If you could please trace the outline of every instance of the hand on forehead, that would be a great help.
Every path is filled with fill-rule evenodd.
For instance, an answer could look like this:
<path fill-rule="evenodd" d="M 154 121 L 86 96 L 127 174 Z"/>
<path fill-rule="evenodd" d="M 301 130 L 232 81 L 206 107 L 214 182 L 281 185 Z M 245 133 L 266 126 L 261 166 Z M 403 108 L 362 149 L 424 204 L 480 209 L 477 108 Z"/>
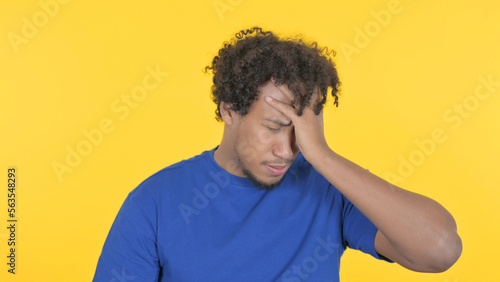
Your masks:
<path fill-rule="evenodd" d="M 293 99 L 293 95 L 291 92 L 286 94 L 281 91 L 270 79 L 269 81 L 259 87 L 259 96 L 258 100 L 256 104 L 257 111 L 259 111 L 263 118 L 268 119 L 280 121 L 285 124 L 289 123 L 290 119 L 284 115 L 279 111 L 265 102 L 265 98 L 269 96 L 277 100 L 290 105 Z M 257 109 L 260 108 L 261 110 Z"/>
<path fill-rule="evenodd" d="M 262 86 L 263 98 L 270 96 L 275 99 L 290 105 L 292 105 L 292 100 L 293 102 L 295 96 L 292 90 L 288 86 L 287 84 L 276 85 L 273 78 L 267 82 Z M 313 108 L 321 101 L 321 97 L 319 87 L 316 86 L 313 91 L 313 93 L 310 99 L 309 107 Z M 301 83 L 301 92 L 306 92 L 304 83 Z M 294 105 L 295 108 L 297 105 Z"/>

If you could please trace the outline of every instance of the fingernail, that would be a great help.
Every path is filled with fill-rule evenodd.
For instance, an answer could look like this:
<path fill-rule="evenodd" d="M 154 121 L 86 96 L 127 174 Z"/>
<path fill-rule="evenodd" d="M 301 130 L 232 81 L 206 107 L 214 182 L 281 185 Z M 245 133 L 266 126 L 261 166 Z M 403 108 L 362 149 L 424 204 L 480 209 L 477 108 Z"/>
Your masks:
<path fill-rule="evenodd" d="M 273 98 L 269 96 L 268 96 L 265 98 L 267 102 L 272 102 L 273 100 Z"/>

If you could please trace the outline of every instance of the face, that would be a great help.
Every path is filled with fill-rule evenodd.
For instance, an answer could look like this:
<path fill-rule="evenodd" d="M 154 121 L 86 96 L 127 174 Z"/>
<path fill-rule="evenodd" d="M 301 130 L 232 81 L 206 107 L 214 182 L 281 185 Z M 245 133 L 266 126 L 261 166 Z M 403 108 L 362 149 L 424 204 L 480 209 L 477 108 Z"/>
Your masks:
<path fill-rule="evenodd" d="M 245 116 L 236 115 L 233 123 L 230 127 L 232 139 L 232 154 L 231 158 L 235 166 L 230 172 L 236 175 L 249 178 L 259 189 L 271 190 L 280 184 L 285 174 L 297 156 L 299 151 L 295 141 L 295 137 L 294 128 L 290 119 L 276 110 L 265 102 L 265 97 L 269 96 L 286 103 L 291 104 L 290 99 L 283 95 L 279 89 L 270 81 L 259 88 L 259 96 Z"/>

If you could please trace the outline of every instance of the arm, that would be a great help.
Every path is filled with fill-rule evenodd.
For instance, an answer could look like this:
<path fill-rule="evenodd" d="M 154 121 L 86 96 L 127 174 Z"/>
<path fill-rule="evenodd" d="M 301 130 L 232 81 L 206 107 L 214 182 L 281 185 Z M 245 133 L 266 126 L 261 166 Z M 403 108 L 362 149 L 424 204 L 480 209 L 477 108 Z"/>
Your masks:
<path fill-rule="evenodd" d="M 324 136 L 322 113 L 315 115 L 311 107 L 306 108 L 301 116 L 297 115 L 294 107 L 273 99 L 268 99 L 267 102 L 292 120 L 294 128 L 297 145 L 306 159 L 311 163 L 318 172 L 322 175 L 346 197 L 379 229 L 375 238 L 375 248 L 378 253 L 390 259 L 411 270 L 425 272 L 439 272 L 444 271 L 453 265 L 460 256 L 462 248 L 461 240 L 457 233 L 456 224 L 451 214 L 438 203 L 431 199 L 394 186 L 339 155 L 329 148 Z M 277 86 L 288 98 L 294 98 L 289 90 L 285 85 Z"/>
<path fill-rule="evenodd" d="M 142 198 L 141 202 L 147 207 L 154 207 L 153 201 L 149 198 L 137 195 L 136 191 L 132 191 L 129 195 L 120 209 L 112 225 L 102 250 L 96 269 L 94 276 L 93 281 L 158 281 L 159 273 L 160 272 L 159 259 L 156 248 L 156 241 L 154 221 L 150 215 L 154 212 L 150 209 L 146 210 L 136 202 L 137 198 Z"/>
<path fill-rule="evenodd" d="M 324 153 L 322 158 L 314 159 L 311 163 L 315 168 L 321 174 L 357 207 L 379 229 L 375 239 L 375 248 L 378 253 L 395 261 L 405 267 L 415 271 L 428 272 L 439 272 L 444 271 L 451 267 L 459 257 L 461 252 L 461 241 L 458 235 L 455 222 L 451 214 L 438 203 L 431 199 L 395 186 L 374 175 L 357 165 L 329 150 Z"/>

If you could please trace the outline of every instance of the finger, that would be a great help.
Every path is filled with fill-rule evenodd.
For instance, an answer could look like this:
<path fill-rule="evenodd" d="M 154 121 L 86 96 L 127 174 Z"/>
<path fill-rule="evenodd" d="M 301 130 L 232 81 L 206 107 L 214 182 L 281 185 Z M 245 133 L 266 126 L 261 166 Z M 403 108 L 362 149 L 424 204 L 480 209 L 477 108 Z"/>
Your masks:
<path fill-rule="evenodd" d="M 311 97 L 311 103 L 312 107 L 316 107 L 316 106 L 321 100 L 322 99 L 320 90 L 318 86 L 316 86 L 313 91 L 313 93 Z"/>
<path fill-rule="evenodd" d="M 290 105 L 275 99 L 268 95 L 265 99 L 267 103 L 280 112 L 289 118 L 293 120 L 293 119 L 296 115 L 295 108 Z"/>
<path fill-rule="evenodd" d="M 294 100 L 294 96 L 293 92 L 289 89 L 287 85 L 283 84 L 279 85 L 277 85 L 275 79 L 274 81 L 274 77 L 272 80 L 274 84 L 280 91 L 285 96 L 292 101 Z"/>

